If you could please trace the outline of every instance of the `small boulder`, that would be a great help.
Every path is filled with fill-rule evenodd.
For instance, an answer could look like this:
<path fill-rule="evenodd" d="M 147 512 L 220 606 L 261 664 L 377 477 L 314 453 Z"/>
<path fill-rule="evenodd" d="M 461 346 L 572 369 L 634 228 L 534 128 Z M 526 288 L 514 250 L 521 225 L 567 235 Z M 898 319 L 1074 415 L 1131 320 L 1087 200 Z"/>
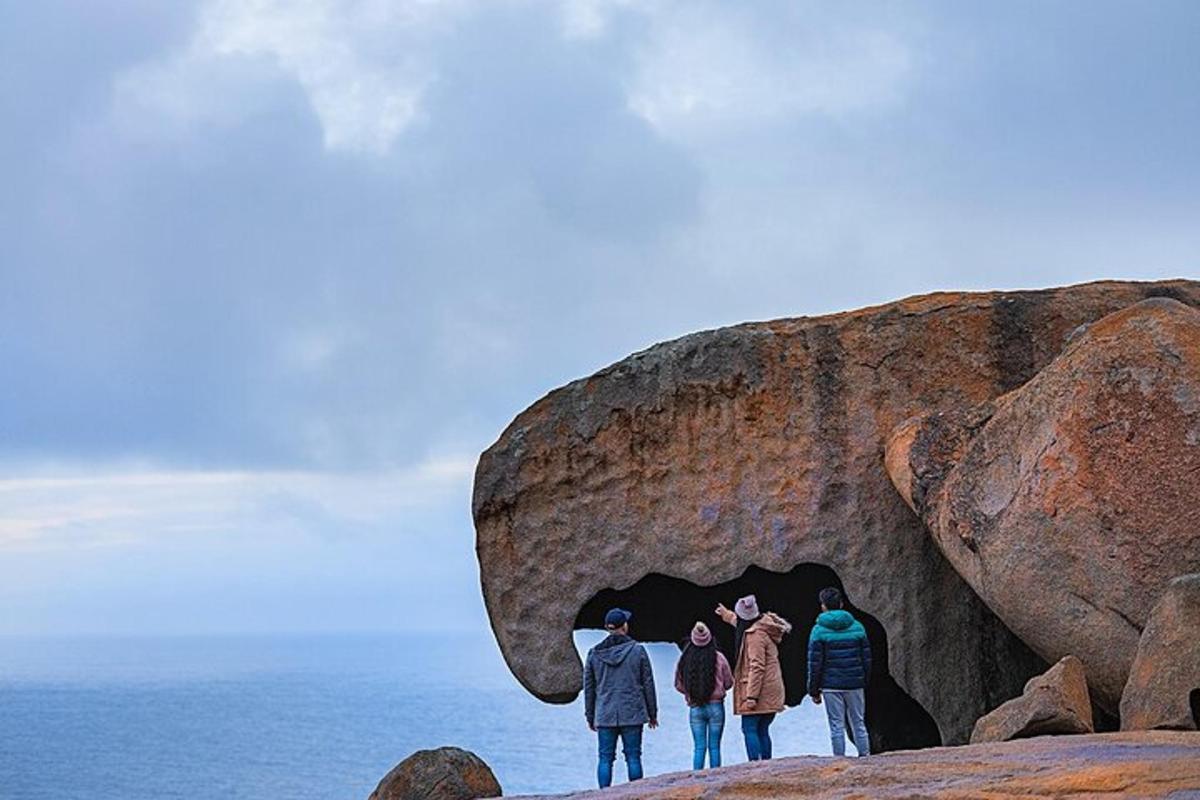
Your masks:
<path fill-rule="evenodd" d="M 1066 656 L 1045 673 L 1030 680 L 1026 685 L 1022 695 L 1003 704 L 977 721 L 970 739 L 971 744 L 1002 741 L 1051 734 L 1080 734 L 1093 732 L 1093 718 L 1085 671 L 1082 662 L 1074 656 Z"/>
<path fill-rule="evenodd" d="M 492 771 L 485 762 L 473 753 L 454 747 L 444 747 L 439 749 L 418 751 L 401 762 L 384 777 L 367 800 L 470 800 L 502 796 L 502 790 Z"/>
<path fill-rule="evenodd" d="M 1198 726 L 1196 703 L 1200 693 L 1200 574 L 1189 574 L 1174 579 L 1163 596 L 1152 610 L 1139 642 L 1137 653 L 1120 704 L 1121 729 L 1128 730 L 1173 729 L 1196 730 Z"/>

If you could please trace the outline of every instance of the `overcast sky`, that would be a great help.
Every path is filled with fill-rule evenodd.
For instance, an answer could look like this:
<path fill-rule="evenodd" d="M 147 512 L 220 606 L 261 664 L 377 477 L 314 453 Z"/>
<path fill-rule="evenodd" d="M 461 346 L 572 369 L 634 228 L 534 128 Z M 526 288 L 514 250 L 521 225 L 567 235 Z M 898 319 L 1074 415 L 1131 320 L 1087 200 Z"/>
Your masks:
<path fill-rule="evenodd" d="M 166 632 L 479 628 L 483 623 L 468 508 L 474 459 L 520 410 L 551 389 L 659 340 L 738 321 L 843 310 L 935 289 L 1037 287 L 1104 278 L 1200 277 L 1200 3 L 1178 2 L 833 3 L 600 0 L 44 0 L 0 6 L 0 632 Z"/>

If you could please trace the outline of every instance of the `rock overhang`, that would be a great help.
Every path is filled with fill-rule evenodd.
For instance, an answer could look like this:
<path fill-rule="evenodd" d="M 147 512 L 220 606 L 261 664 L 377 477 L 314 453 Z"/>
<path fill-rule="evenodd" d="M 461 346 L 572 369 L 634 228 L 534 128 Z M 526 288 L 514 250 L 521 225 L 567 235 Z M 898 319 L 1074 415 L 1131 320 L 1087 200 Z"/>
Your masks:
<path fill-rule="evenodd" d="M 642 640 L 683 644 L 696 620 L 708 623 L 718 646 L 734 664 L 734 629 L 717 618 L 715 611 L 718 602 L 732 608 L 737 598 L 754 593 L 760 609 L 778 614 L 791 623 L 792 631 L 779 642 L 779 655 L 788 706 L 801 704 L 807 689 L 807 645 L 809 633 L 820 610 L 818 593 L 829 586 L 841 590 L 851 613 L 864 625 L 874 657 L 873 666 L 866 689 L 867 717 L 873 752 L 942 744 L 940 730 L 931 715 L 899 686 L 890 672 L 887 631 L 879 621 L 855 605 L 855 599 L 833 569 L 821 564 L 802 564 L 786 572 L 774 572 L 753 566 L 732 580 L 707 587 L 659 574 L 651 574 L 625 590 L 606 590 L 593 597 L 580 612 L 575 623 L 576 630 L 601 628 L 606 610 L 616 606 L 631 611 L 630 635 Z"/>
<path fill-rule="evenodd" d="M 916 414 L 983 403 L 1025 382 L 1056 356 L 1079 327 L 1147 297 L 1167 294 L 1190 304 L 1200 303 L 1200 284 L 1176 281 L 1154 284 L 1110 282 L 1034 292 L 930 295 L 840 315 L 749 324 L 692 335 L 651 348 L 547 395 L 517 417 L 479 462 L 473 504 L 484 599 L 502 652 L 520 683 L 543 700 L 566 703 L 580 691 L 580 665 L 571 634 L 581 608 L 603 590 L 626 590 L 654 572 L 706 587 L 735 579 L 753 565 L 782 573 L 807 562 L 836 570 L 862 608 L 886 626 L 896 681 L 937 718 L 945 741 L 963 740 L 979 713 L 1018 693 L 1024 680 L 1044 667 L 990 612 L 945 560 L 891 483 L 883 466 L 884 440 L 895 425 Z M 961 695 L 947 698 L 941 688 L 948 679 L 963 687 Z"/>

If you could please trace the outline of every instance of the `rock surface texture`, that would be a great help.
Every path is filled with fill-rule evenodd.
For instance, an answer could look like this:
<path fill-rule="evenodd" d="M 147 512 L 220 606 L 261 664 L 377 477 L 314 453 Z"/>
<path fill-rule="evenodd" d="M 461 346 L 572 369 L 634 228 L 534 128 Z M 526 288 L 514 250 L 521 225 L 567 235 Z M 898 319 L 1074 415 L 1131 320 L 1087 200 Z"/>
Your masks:
<path fill-rule="evenodd" d="M 1200 795 L 1200 733 L 1151 732 L 1036 738 L 1008 742 L 903 752 L 861 759 L 787 758 L 691 773 L 682 772 L 617 786 L 602 792 L 582 792 L 569 797 L 616 800 L 760 800 L 764 798 L 823 800 L 926 798 L 944 800 L 1129 797 L 1192 800 Z"/>
<path fill-rule="evenodd" d="M 1152 611 L 1142 635 L 1120 706 L 1121 726 L 1123 730 L 1175 729 L 1196 731 L 1200 714 L 1200 573 L 1175 578 Z"/>
<path fill-rule="evenodd" d="M 511 671 L 530 692 L 547 701 L 567 702 L 581 690 L 581 667 L 571 635 L 581 608 L 603 589 L 625 590 L 653 572 L 705 586 L 735 579 L 753 564 L 780 573 L 807 562 L 833 568 L 853 602 L 887 629 L 890 673 L 935 719 L 945 742 L 963 742 L 978 716 L 1018 693 L 1027 679 L 1045 669 L 962 581 L 892 486 L 882 465 L 886 435 L 915 414 L 975 406 L 1021 386 L 1058 355 L 1078 328 L 1149 297 L 1165 296 L 1200 305 L 1200 283 L 1177 281 L 1157 284 L 1103 283 L 1035 292 L 928 295 L 851 313 L 750 324 L 701 333 L 653 347 L 554 391 L 520 414 L 480 459 L 475 478 L 473 506 L 483 590 L 493 629 Z M 637 622 L 654 615 L 654 598 L 628 598 Z M 694 617 L 671 621 L 680 637 L 707 609 L 697 609 Z M 812 620 L 792 620 L 803 637 Z"/>
<path fill-rule="evenodd" d="M 381 781 L 368 800 L 470 800 L 502 796 L 501 788 L 489 766 L 474 753 L 453 747 L 444 747 L 434 750 L 418 751 L 393 768 Z"/>
<path fill-rule="evenodd" d="M 1200 311 L 1171 299 L 1148 300 L 1102 318 L 1076 337 L 1065 351 L 1021 388 L 980 406 L 931 415 L 902 425 L 891 439 L 886 460 L 893 481 L 925 521 L 949 561 L 1009 628 L 1048 662 L 1072 653 L 1082 659 L 1098 705 L 1115 713 L 1150 611 L 1173 575 L 1200 570 Z"/>
<path fill-rule="evenodd" d="M 1093 722 L 1091 704 L 1084 668 L 1081 662 L 1073 656 L 1066 656 L 1045 673 L 1030 680 L 1020 696 L 1008 701 L 978 720 L 971 735 L 971 743 L 996 742 L 1045 735 L 1093 733 Z"/>

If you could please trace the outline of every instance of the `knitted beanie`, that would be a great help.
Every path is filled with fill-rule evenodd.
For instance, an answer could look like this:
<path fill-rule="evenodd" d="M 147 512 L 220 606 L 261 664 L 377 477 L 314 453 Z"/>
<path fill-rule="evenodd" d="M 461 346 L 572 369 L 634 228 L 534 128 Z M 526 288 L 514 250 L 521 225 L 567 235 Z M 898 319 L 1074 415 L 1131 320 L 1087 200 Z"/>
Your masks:
<path fill-rule="evenodd" d="M 712 640 L 712 634 L 708 627 L 702 622 L 697 621 L 691 632 L 690 639 L 693 645 L 699 647 L 703 647 L 709 644 Z"/>
<path fill-rule="evenodd" d="M 734 611 L 737 617 L 744 620 L 749 621 L 757 619 L 760 615 L 755 595 L 749 595 L 739 599 L 736 603 Z"/>

